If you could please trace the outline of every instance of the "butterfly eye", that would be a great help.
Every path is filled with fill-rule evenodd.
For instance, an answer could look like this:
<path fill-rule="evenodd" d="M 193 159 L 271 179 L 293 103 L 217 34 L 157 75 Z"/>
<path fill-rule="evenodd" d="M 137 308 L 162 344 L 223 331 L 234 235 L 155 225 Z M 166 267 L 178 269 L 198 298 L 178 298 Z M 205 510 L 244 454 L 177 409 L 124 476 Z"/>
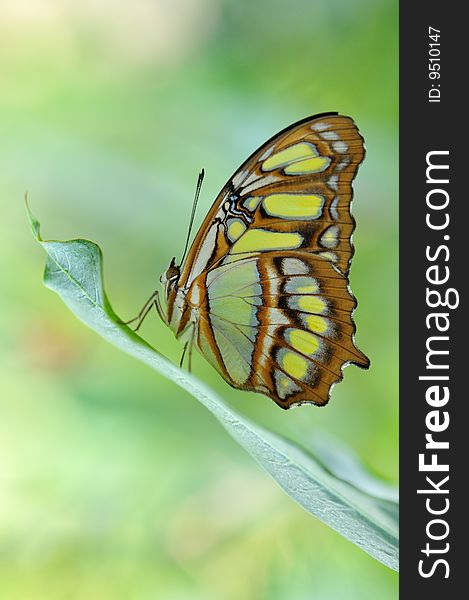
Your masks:
<path fill-rule="evenodd" d="M 180 272 L 179 267 L 170 267 L 166 272 L 166 278 L 167 282 L 172 282 L 176 281 L 179 277 Z"/>
<path fill-rule="evenodd" d="M 159 279 L 164 288 L 168 283 L 172 284 L 178 280 L 180 275 L 180 267 L 177 265 L 175 265 L 175 258 L 173 258 L 165 272 L 161 275 Z"/>

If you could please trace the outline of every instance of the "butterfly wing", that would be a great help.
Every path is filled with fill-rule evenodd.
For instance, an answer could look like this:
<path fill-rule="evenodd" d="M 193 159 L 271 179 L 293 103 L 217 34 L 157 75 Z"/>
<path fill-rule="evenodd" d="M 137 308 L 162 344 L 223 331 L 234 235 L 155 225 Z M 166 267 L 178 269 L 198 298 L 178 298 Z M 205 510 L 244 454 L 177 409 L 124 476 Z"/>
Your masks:
<path fill-rule="evenodd" d="M 214 268 L 200 276 L 206 289 L 206 300 L 201 308 L 197 344 L 200 350 L 233 387 L 265 393 L 283 408 L 289 408 L 292 404 L 311 403 L 323 406 L 328 401 L 331 387 L 342 379 L 342 368 L 350 362 L 366 369 L 369 364 L 367 357 L 355 347 L 353 337 L 355 329 L 352 316 L 356 301 L 348 288 L 346 279 L 328 260 L 320 256 L 300 251 L 272 251 L 237 259 Z"/>
<path fill-rule="evenodd" d="M 343 367 L 351 362 L 366 369 L 370 362 L 355 346 L 353 337 L 355 329 L 352 317 L 356 302 L 348 286 L 347 277 L 353 252 L 351 237 L 355 225 L 350 210 L 352 195 L 352 181 L 364 156 L 363 140 L 352 119 L 334 113 L 306 119 L 284 130 L 267 142 L 248 159 L 223 188 L 196 236 L 182 269 L 178 285 L 179 293 L 187 298 L 185 306 L 196 306 L 196 344 L 202 353 L 231 385 L 237 388 L 265 393 L 283 408 L 307 402 L 322 405 L 327 403 L 332 385 L 341 380 Z M 190 308 L 184 311 L 183 324 L 190 322 Z"/>
<path fill-rule="evenodd" d="M 352 181 L 364 156 L 363 140 L 351 118 L 332 113 L 306 119 L 289 127 L 275 136 L 258 149 L 240 168 L 228 182 L 218 196 L 194 240 L 182 270 L 179 286 L 188 288 L 196 277 L 222 260 L 228 252 L 237 253 L 249 251 L 254 246 L 257 251 L 268 251 L 276 247 L 276 242 L 282 240 L 280 234 L 290 234 L 291 247 L 315 252 L 335 264 L 344 275 L 348 274 L 353 249 L 351 239 L 355 224 L 350 209 L 352 194 Z"/>

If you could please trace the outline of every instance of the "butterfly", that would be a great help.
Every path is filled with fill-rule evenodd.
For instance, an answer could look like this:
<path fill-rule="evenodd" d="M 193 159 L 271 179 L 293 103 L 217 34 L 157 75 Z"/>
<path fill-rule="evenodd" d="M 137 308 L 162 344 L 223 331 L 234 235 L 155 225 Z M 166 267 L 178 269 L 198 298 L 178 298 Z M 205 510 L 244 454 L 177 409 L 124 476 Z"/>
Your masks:
<path fill-rule="evenodd" d="M 343 379 L 342 368 L 351 363 L 363 368 L 369 368 L 369 359 L 355 346 L 353 313 L 357 303 L 349 288 L 348 275 L 354 250 L 351 237 L 356 224 L 351 214 L 352 182 L 364 157 L 364 142 L 353 120 L 337 113 L 325 113 L 301 120 L 278 133 L 253 153 L 228 181 L 216 199 L 195 237 L 185 260 L 178 265 L 174 257 L 160 280 L 164 289 L 164 303 L 156 291 L 140 312 L 138 328 L 153 305 L 178 338 L 185 334 L 190 348 L 194 345 L 233 388 L 266 394 L 284 409 L 301 404 L 326 405 L 332 386 Z M 191 224 L 203 176 L 203 170 L 199 177 Z"/>

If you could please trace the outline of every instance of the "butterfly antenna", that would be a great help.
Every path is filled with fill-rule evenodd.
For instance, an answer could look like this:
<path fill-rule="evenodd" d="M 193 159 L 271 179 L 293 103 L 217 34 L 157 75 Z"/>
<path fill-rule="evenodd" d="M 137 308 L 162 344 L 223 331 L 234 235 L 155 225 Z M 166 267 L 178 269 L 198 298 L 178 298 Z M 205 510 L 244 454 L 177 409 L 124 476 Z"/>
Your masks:
<path fill-rule="evenodd" d="M 187 237 L 182 257 L 180 262 L 180 266 L 181 266 L 185 258 L 188 249 L 192 227 L 195 216 L 196 209 L 201 189 L 202 184 L 205 174 L 204 168 L 199 173 L 192 209 L 189 225 Z"/>

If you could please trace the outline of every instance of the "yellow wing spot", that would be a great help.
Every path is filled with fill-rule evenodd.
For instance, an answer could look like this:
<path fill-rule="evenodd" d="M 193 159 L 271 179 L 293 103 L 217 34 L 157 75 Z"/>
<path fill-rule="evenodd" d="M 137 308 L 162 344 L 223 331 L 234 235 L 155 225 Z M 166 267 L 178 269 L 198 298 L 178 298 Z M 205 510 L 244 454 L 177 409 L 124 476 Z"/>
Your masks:
<path fill-rule="evenodd" d="M 300 142 L 278 152 L 267 158 L 262 165 L 262 171 L 268 171 L 273 170 L 290 163 L 309 158 L 319 156 L 316 148 L 313 144 L 306 142 Z"/>
<path fill-rule="evenodd" d="M 243 206 L 249 210 L 249 211 L 253 211 L 256 209 L 262 198 L 258 196 L 252 196 L 254 197 L 250 197 L 243 202 Z"/>
<path fill-rule="evenodd" d="M 325 301 L 321 298 L 317 296 L 309 296 L 299 296 L 290 298 L 290 303 L 296 304 L 296 306 L 300 311 L 316 314 L 321 314 L 325 313 L 327 309 L 327 305 Z"/>
<path fill-rule="evenodd" d="M 287 165 L 284 170 L 285 174 L 292 175 L 297 175 L 315 173 L 324 171 L 329 165 L 331 161 L 329 157 L 321 156 L 319 157 L 312 158 L 291 164 Z"/>
<path fill-rule="evenodd" d="M 227 230 L 228 236 L 231 242 L 235 242 L 246 230 L 246 225 L 239 219 L 228 219 L 228 226 Z"/>
<path fill-rule="evenodd" d="M 316 333 L 321 334 L 325 333 L 329 327 L 326 319 L 322 317 L 315 315 L 309 315 L 304 318 L 304 322 L 308 329 Z"/>
<path fill-rule="evenodd" d="M 268 195 L 263 201 L 263 209 L 270 215 L 283 218 L 312 219 L 316 219 L 321 216 L 325 198 L 319 195 L 287 194 L 279 194 Z"/>
<path fill-rule="evenodd" d="M 320 342 L 318 338 L 311 333 L 298 329 L 287 329 L 287 339 L 293 348 L 305 355 L 310 356 L 314 356 L 320 347 Z"/>
<path fill-rule="evenodd" d="M 285 288 L 287 293 L 296 294 L 316 294 L 319 290 L 319 286 L 317 280 L 311 277 L 300 276 L 291 278 L 287 281 Z"/>
<path fill-rule="evenodd" d="M 299 294 L 313 294 L 318 292 L 318 288 L 317 285 L 309 285 L 298 287 L 297 286 L 296 291 Z"/>
<path fill-rule="evenodd" d="M 289 374 L 296 379 L 300 380 L 304 379 L 307 373 L 308 367 L 308 363 L 306 359 L 294 352 L 287 351 L 282 354 L 281 361 L 281 365 L 284 370 Z"/>
<path fill-rule="evenodd" d="M 338 258 L 336 254 L 333 252 L 332 252 L 326 251 L 328 252 L 323 252 L 319 253 L 320 256 L 332 262 L 337 262 Z"/>
<path fill-rule="evenodd" d="M 303 237 L 297 233 L 285 233 L 275 232 L 259 229 L 249 230 L 243 235 L 239 239 L 233 246 L 231 250 L 231 254 L 258 251 L 265 251 L 275 249 L 290 249 L 297 248 L 303 243 Z"/>
<path fill-rule="evenodd" d="M 335 248 L 338 243 L 339 228 L 336 224 L 328 228 L 322 235 L 319 240 L 322 245 L 327 248 Z"/>

